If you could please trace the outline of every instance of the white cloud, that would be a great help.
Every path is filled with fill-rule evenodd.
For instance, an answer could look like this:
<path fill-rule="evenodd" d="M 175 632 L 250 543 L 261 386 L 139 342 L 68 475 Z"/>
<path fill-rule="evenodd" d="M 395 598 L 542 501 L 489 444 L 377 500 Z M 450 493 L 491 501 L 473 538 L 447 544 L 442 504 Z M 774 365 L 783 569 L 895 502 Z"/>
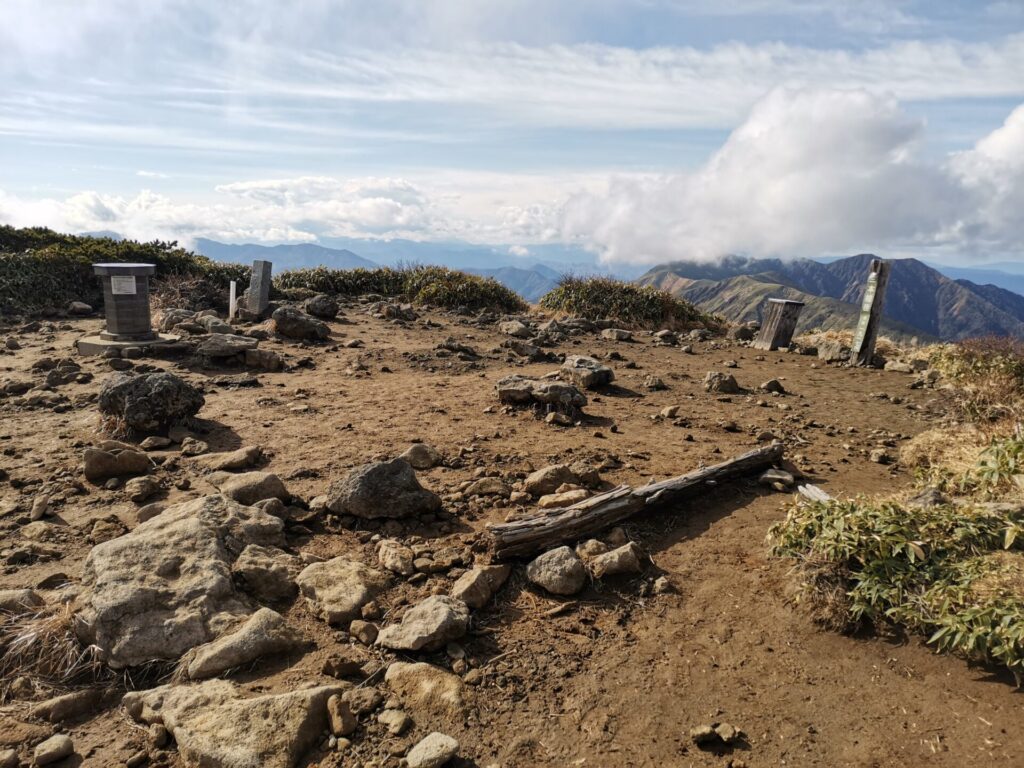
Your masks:
<path fill-rule="evenodd" d="M 726 253 L 790 256 L 935 247 L 982 253 L 1024 247 L 1024 233 L 1019 214 L 1024 206 L 1024 106 L 1015 110 L 1003 127 L 978 142 L 975 148 L 943 161 L 927 160 L 919 151 L 924 124 L 903 114 L 895 101 L 864 92 L 779 89 L 766 96 L 703 167 L 694 173 L 612 179 L 603 194 L 584 193 L 571 198 L 562 211 L 562 236 L 595 248 L 606 260 L 645 263 L 681 259 L 713 260 Z"/>
<path fill-rule="evenodd" d="M 169 174 L 158 172 L 143 170 L 136 171 L 136 176 L 143 178 L 162 179 L 169 178 Z"/>
<path fill-rule="evenodd" d="M 791 256 L 870 250 L 884 254 L 930 248 L 980 256 L 1021 252 L 1024 241 L 1024 105 L 1012 112 L 1002 126 L 978 140 L 973 148 L 941 158 L 923 151 L 926 123 L 907 114 L 895 99 L 860 90 L 781 88 L 763 98 L 707 162 L 693 172 L 658 174 L 504 174 L 492 172 L 438 171 L 405 177 L 359 177 L 306 176 L 238 181 L 217 186 L 213 201 L 202 206 L 145 190 L 131 197 L 84 192 L 61 199 L 28 199 L 0 193 L 0 221 L 22 226 L 43 224 L 70 231 L 115 230 L 135 239 L 164 238 L 189 242 L 200 236 L 232 241 L 309 241 L 328 236 L 463 240 L 509 247 L 511 255 L 527 255 L 532 243 L 566 242 L 588 246 L 609 261 L 647 263 L 683 258 L 714 259 L 725 253 Z"/>

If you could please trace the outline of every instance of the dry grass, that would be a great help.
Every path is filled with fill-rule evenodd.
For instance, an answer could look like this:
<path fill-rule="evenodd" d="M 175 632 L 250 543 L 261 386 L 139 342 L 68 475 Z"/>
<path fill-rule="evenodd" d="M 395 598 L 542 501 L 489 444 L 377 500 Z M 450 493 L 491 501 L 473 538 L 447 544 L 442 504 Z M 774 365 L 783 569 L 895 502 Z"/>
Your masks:
<path fill-rule="evenodd" d="M 847 347 L 852 347 L 854 335 L 852 331 L 828 330 L 812 330 L 799 335 L 793 340 L 798 344 L 808 347 L 815 347 L 827 342 L 838 342 Z M 923 356 L 922 348 L 907 346 L 902 346 L 889 337 L 879 336 L 876 342 L 876 353 L 888 359 L 895 359 L 914 356 Z"/>
<path fill-rule="evenodd" d="M 1018 598 L 1024 595 L 1024 552 L 1003 550 L 991 553 L 982 557 L 983 569 L 986 573 L 974 579 L 970 585 L 970 596 L 975 602 L 982 603 L 1008 598 Z"/>
<path fill-rule="evenodd" d="M 76 614 L 72 604 L 49 606 L 20 613 L 3 615 L 0 627 L 0 699 L 6 699 L 10 685 L 17 678 L 26 676 L 34 682 L 52 686 L 66 686 L 74 683 L 98 680 L 105 671 L 99 647 L 81 644 L 76 632 Z"/>
<path fill-rule="evenodd" d="M 948 428 L 938 428 L 922 432 L 900 447 L 900 462 L 908 467 L 923 470 L 940 469 L 958 476 L 964 475 L 976 466 L 982 452 L 989 443 L 990 437 L 987 433 L 973 424 L 963 424 Z"/>

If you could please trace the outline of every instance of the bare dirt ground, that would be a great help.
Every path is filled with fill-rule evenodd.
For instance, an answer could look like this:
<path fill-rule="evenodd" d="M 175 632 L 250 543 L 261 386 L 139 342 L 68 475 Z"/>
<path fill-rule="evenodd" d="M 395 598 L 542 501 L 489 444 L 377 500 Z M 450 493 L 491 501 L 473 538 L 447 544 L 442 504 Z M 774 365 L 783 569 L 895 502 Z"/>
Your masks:
<path fill-rule="evenodd" d="M 461 741 L 460 766 L 955 766 L 1024 764 L 1023 700 L 1007 679 L 954 658 L 935 655 L 916 638 L 846 637 L 821 630 L 788 601 L 787 563 L 768 558 L 765 533 L 783 514 L 789 496 L 746 481 L 724 485 L 690 501 L 643 515 L 624 527 L 652 558 L 641 578 L 594 584 L 575 600 L 561 600 L 530 586 L 519 567 L 491 605 L 475 613 L 465 647 L 469 667 L 481 670 L 466 688 L 467 710 L 442 719 L 416 716 L 412 731 L 394 738 L 372 722 L 364 723 L 346 754 L 312 750 L 301 765 L 398 766 L 409 745 L 436 728 Z M 514 478 L 550 463 L 587 460 L 612 484 L 661 480 L 751 449 L 766 429 L 786 441 L 787 456 L 811 481 L 838 495 L 898 492 L 913 482 L 905 469 L 869 462 L 869 451 L 884 444 L 894 456 L 899 443 L 937 422 L 945 405 L 937 391 L 908 389 L 912 377 L 894 372 L 826 368 L 811 357 L 756 351 L 729 341 L 695 343 L 692 354 L 656 345 L 644 334 L 631 344 L 582 335 L 554 351 L 599 356 L 616 370 L 617 389 L 591 397 L 587 421 L 573 429 L 550 426 L 529 412 L 506 412 L 497 402 L 494 384 L 509 373 L 546 374 L 558 364 L 521 364 L 498 346 L 505 336 L 452 315 L 433 312 L 405 325 L 372 318 L 349 306 L 349 324 L 332 323 L 333 343 L 318 346 L 271 340 L 260 344 L 296 360 L 308 356 L 315 367 L 274 374 L 202 369 L 162 360 L 144 361 L 204 384 L 203 437 L 213 451 L 260 444 L 290 491 L 308 501 L 351 466 L 400 453 L 417 439 L 433 444 L 456 465 L 418 472 L 422 484 L 444 496 L 480 472 Z M 2 550 L 19 548 L 32 496 L 47 482 L 63 489 L 55 495 L 59 558 L 3 567 L 0 588 L 45 586 L 79 578 L 94 521 L 114 514 L 128 529 L 136 525 L 136 507 L 119 491 L 93 486 L 80 473 L 82 449 L 101 440 L 94 397 L 110 368 L 99 358 L 76 358 L 95 379 L 58 388 L 71 401 L 68 410 L 15 408 L 0 398 L 0 498 Z M 320 668 L 332 649 L 349 638 L 320 621 L 301 598 L 278 609 L 312 641 L 309 652 L 267 662 L 232 677 L 250 691 L 279 692 L 326 679 Z M 146 734 L 114 705 L 59 729 L 73 737 L 78 755 L 64 764 L 119 765 L 146 745 Z M 0 356 L 0 378 L 41 380 L 31 366 L 42 357 L 71 357 L 74 339 L 100 330 L 100 320 L 90 319 L 14 335 L 23 348 Z M 374 563 L 367 534 L 312 522 L 289 532 L 289 548 L 327 557 L 345 553 Z M 403 532 L 450 543 L 471 542 L 486 523 L 502 521 L 510 509 L 482 504 Z M 198 468 L 175 450 L 165 450 L 157 476 L 173 502 L 213 491 Z M 16 698 L 1 709 L 0 744 L 26 747 L 56 729 L 27 716 L 30 701 Z M 702 377 L 731 359 L 738 382 L 749 389 L 777 377 L 790 394 L 717 396 L 703 391 Z M 722 719 L 744 729 L 746 741 L 728 753 L 702 751 L 687 736 L 691 727 Z M 446 588 L 451 578 L 442 573 L 387 593 L 386 612 Z M 434 347 L 450 335 L 485 355 L 477 364 L 437 355 Z M 679 405 L 685 427 L 655 416 L 669 405 Z M 179 765 L 175 751 L 151 752 L 151 764 Z M 649 373 L 663 378 L 669 389 L 650 393 L 642 381 Z M 443 651 L 415 656 L 450 669 L 452 661 Z M 674 591 L 654 595 L 650 582 L 667 575 Z M 223 377 L 255 377 L 258 386 L 231 387 Z M 349 339 L 362 339 L 362 349 L 339 346 Z"/>

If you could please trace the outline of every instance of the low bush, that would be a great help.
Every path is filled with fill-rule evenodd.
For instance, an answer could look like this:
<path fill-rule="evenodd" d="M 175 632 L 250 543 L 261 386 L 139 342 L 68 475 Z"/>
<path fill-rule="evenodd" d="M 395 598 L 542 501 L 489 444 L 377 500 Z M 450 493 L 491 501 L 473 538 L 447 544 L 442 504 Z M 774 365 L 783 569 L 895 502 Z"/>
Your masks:
<path fill-rule="evenodd" d="M 955 387 L 956 404 L 964 417 L 972 421 L 997 421 L 1005 419 L 1016 421 L 1024 417 L 1024 341 L 1010 338 L 987 337 L 966 340 L 953 344 L 938 345 L 933 348 L 929 359 L 931 366 L 937 370 Z"/>
<path fill-rule="evenodd" d="M 640 286 L 608 278 L 565 276 L 556 287 L 541 298 L 539 303 L 543 308 L 575 316 L 593 319 L 609 319 L 630 327 L 654 330 L 664 328 L 676 330 L 698 327 L 720 327 L 720 319 L 702 312 L 691 304 L 650 286 Z"/>

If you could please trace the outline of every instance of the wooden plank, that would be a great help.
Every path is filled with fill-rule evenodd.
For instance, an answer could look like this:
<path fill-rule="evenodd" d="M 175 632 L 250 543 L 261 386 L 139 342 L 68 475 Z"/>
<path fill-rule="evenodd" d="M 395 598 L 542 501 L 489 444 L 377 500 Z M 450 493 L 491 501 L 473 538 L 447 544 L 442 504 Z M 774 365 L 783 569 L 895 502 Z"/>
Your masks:
<path fill-rule="evenodd" d="M 500 558 L 528 555 L 591 536 L 634 515 L 643 509 L 670 501 L 709 483 L 746 475 L 768 467 L 782 459 L 784 450 L 782 443 L 773 443 L 718 464 L 635 489 L 623 485 L 565 508 L 549 510 L 530 518 L 487 526 L 487 532 L 492 540 L 495 555 Z"/>
<path fill-rule="evenodd" d="M 770 351 L 790 345 L 803 306 L 802 302 L 773 298 L 768 300 L 765 310 L 761 329 L 757 338 L 752 345 L 755 348 Z"/>
<path fill-rule="evenodd" d="M 881 319 L 885 293 L 890 273 L 891 264 L 880 259 L 874 259 L 871 263 L 859 320 L 853 342 L 851 360 L 854 365 L 865 366 L 872 364 Z"/>

